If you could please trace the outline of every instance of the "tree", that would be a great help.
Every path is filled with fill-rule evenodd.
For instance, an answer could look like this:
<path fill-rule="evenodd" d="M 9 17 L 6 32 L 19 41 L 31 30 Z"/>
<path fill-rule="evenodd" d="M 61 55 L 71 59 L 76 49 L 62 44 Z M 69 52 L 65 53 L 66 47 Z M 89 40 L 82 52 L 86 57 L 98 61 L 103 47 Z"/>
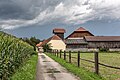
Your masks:
<path fill-rule="evenodd" d="M 36 51 L 36 43 L 37 45 L 40 41 L 40 40 L 34 37 L 30 37 L 32 38 L 23 38 L 22 40 L 26 42 L 32 46 L 34 47 L 34 51 Z"/>
<path fill-rule="evenodd" d="M 45 53 L 46 52 L 49 50 L 52 50 L 51 46 L 52 48 L 51 44 L 46 44 L 42 46 Z"/>
<path fill-rule="evenodd" d="M 34 37 L 31 37 L 30 40 L 31 41 L 36 44 L 37 44 L 41 41 L 40 40 Z"/>

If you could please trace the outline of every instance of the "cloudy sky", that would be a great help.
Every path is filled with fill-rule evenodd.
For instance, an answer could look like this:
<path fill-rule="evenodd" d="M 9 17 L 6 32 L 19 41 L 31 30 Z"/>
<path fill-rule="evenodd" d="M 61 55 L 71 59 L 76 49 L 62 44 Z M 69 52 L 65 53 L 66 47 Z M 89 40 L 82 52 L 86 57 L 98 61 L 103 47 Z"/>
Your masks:
<path fill-rule="evenodd" d="M 65 28 L 66 30 L 66 36 L 68 35 L 74 30 L 82 26 L 91 32 L 95 35 L 109 35 L 120 36 L 120 0 L 0 0 L 0 29 L 2 29 L 4 31 L 14 35 L 18 37 L 28 37 L 35 36 L 40 39 L 42 39 L 50 37 L 52 34 L 52 29 L 56 27 Z"/>

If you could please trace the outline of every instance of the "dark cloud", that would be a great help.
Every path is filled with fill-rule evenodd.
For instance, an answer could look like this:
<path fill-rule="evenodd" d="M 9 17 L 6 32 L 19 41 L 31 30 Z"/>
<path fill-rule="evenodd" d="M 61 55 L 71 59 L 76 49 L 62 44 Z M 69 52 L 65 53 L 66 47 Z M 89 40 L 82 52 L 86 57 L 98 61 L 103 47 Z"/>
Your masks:
<path fill-rule="evenodd" d="M 19 7 L 18 6 L 13 4 L 14 3 L 3 3 L 5 4 L 0 4 L 0 13 L 1 17 L 0 18 L 5 19 L 9 19 L 10 18 L 15 19 L 19 17 L 21 16 L 19 15 L 23 15 L 24 11 Z"/>
<path fill-rule="evenodd" d="M 70 25 L 75 24 L 81 24 L 91 20 L 96 20 L 94 19 L 103 20 L 107 18 L 110 19 L 120 19 L 120 14 L 119 16 L 120 8 L 120 1 L 118 0 L 116 0 L 113 2 L 109 0 L 73 0 L 0 0 L 0 26 L 5 29 L 9 29 L 19 27 L 27 26 L 35 24 L 47 24 L 48 22 L 52 22 L 54 23 L 56 21 L 62 24 L 66 24 Z M 99 5 L 101 6 L 98 6 Z"/>
<path fill-rule="evenodd" d="M 33 19 L 35 17 L 31 12 L 30 14 L 29 9 L 26 10 L 24 9 L 20 6 L 16 4 L 12 1 L 8 0 L 1 0 L 0 3 L 0 19 L 26 19 L 24 20 L 29 19 Z"/>
<path fill-rule="evenodd" d="M 16 1 L 12 0 L 0 0 L 0 19 L 22 19 L 29 20 L 33 19 L 41 13 L 39 12 L 45 11 L 43 10 L 49 9 L 50 11 L 54 10 L 55 7 L 53 7 L 57 5 L 62 1 L 58 0 L 28 0 L 30 1 L 26 0 L 14 0 Z"/>

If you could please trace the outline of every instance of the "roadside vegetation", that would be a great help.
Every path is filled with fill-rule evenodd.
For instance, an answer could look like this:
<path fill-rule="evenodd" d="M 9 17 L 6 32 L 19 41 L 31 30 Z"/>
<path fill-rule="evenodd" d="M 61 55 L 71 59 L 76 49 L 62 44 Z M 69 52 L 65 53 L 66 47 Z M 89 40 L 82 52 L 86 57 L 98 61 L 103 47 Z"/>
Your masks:
<path fill-rule="evenodd" d="M 51 51 L 52 50 L 51 46 L 52 48 L 51 44 L 45 44 L 41 47 L 43 47 L 44 52 Z"/>
<path fill-rule="evenodd" d="M 82 68 L 77 67 L 75 64 L 71 64 L 60 58 L 55 56 L 48 53 L 46 53 L 47 55 L 56 61 L 64 67 L 69 71 L 78 76 L 78 78 L 79 76 L 81 80 L 105 80 L 105 79 L 92 72 L 89 71 L 84 68 L 80 67 Z"/>
<path fill-rule="evenodd" d="M 36 75 L 35 77 L 36 73 L 36 69 L 37 59 L 37 55 L 33 55 L 30 59 L 29 57 L 29 60 L 22 65 L 10 79 L 11 80 L 35 80 Z"/>
<path fill-rule="evenodd" d="M 17 38 L 16 37 L 9 34 L 3 33 L 5 32 L 0 31 L 0 80 L 8 80 L 16 71 L 19 67 L 20 66 L 29 59 L 32 55 L 36 53 L 34 50 L 34 48 L 27 43 Z"/>

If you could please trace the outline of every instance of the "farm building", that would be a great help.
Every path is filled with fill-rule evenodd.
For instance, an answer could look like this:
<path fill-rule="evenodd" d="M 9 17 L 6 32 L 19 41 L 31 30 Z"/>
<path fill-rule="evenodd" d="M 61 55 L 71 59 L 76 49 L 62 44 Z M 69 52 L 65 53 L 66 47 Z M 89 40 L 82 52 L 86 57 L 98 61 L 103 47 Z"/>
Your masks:
<path fill-rule="evenodd" d="M 56 50 L 62 50 L 62 51 L 66 50 L 66 45 L 62 39 L 58 36 L 56 35 L 51 36 L 53 37 L 48 38 L 48 39 L 43 41 L 42 44 L 40 43 L 36 45 L 38 48 L 38 49 L 42 47 L 42 46 L 46 44 L 50 44 L 51 48 L 51 49 Z M 40 45 L 39 46 L 39 44 L 40 44 Z"/>
<path fill-rule="evenodd" d="M 80 28 L 76 30 L 67 37 L 66 37 L 65 41 L 67 50 L 78 51 L 78 50 L 82 50 L 86 51 L 87 49 L 87 44 L 88 44 L 84 38 L 86 36 L 94 36 L 94 35 L 85 29 L 81 27 Z"/>
<path fill-rule="evenodd" d="M 64 34 L 66 31 L 64 29 L 58 28 L 53 29 L 53 34 L 55 35 L 50 38 L 46 40 L 44 40 L 40 46 L 45 45 L 43 44 L 48 44 L 50 43 L 52 47 L 52 49 L 65 50 L 70 51 L 68 50 L 77 51 L 95 51 L 93 50 L 97 51 L 96 50 L 98 51 L 100 49 L 106 49 L 112 51 L 120 51 L 120 36 L 95 36 L 90 32 L 82 27 L 79 28 L 69 35 L 65 38 L 64 39 Z"/>
<path fill-rule="evenodd" d="M 88 49 L 94 48 L 97 49 L 103 48 L 101 49 L 108 49 L 110 51 L 120 51 L 120 36 L 93 36 L 95 37 L 91 36 L 85 36 L 86 41 L 88 42 L 88 47 L 87 45 Z"/>
<path fill-rule="evenodd" d="M 39 52 L 42 53 L 43 51 L 42 42 L 41 42 L 35 46 L 37 47 Z"/>
<path fill-rule="evenodd" d="M 78 29 L 71 34 L 65 39 L 66 45 L 67 50 L 77 51 L 79 50 L 84 51 L 88 51 L 99 50 L 100 48 L 103 49 L 107 49 L 111 51 L 120 51 L 120 36 L 95 36 L 91 33 L 85 29 L 81 27 L 81 28 Z"/>
<path fill-rule="evenodd" d="M 58 36 L 63 40 L 64 40 L 64 33 L 66 32 L 65 29 L 60 28 L 56 28 L 54 29 L 53 30 L 53 34 L 57 35 Z"/>

